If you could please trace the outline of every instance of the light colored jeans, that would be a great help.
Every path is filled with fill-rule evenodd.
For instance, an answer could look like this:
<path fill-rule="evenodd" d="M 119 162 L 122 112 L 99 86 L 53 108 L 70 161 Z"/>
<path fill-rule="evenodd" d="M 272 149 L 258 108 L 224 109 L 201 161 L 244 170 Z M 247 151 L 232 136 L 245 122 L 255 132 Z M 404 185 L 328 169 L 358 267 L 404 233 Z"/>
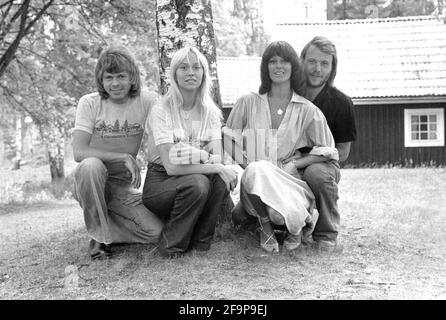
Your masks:
<path fill-rule="evenodd" d="M 314 163 L 305 168 L 303 177 L 315 195 L 317 209 L 320 214 L 313 232 L 313 239 L 317 241 L 320 240 L 336 241 L 340 226 L 340 215 L 337 204 L 338 197 L 338 184 L 341 178 L 340 171 L 340 167 L 337 161 L 329 161 L 331 162 Z"/>
<path fill-rule="evenodd" d="M 107 244 L 114 243 L 156 243 L 163 227 L 162 222 L 142 204 L 141 194 L 131 187 L 129 182 L 130 174 L 122 163 L 105 163 L 97 158 L 86 158 L 75 168 L 74 196 L 83 210 L 86 227 L 90 237 L 99 242 Z"/>

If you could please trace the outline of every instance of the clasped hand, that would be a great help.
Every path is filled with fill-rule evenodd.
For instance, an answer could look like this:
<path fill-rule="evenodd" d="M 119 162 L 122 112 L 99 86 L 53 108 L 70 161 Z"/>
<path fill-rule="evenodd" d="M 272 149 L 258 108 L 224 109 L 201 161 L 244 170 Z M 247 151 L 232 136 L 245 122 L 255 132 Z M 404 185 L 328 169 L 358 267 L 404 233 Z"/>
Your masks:
<path fill-rule="evenodd" d="M 132 186 L 137 189 L 140 187 L 141 183 L 140 169 L 135 159 L 129 154 L 127 154 L 127 155 L 124 162 L 125 167 L 128 169 L 131 174 L 132 178 L 131 183 Z"/>
<path fill-rule="evenodd" d="M 218 173 L 220 177 L 225 183 L 228 191 L 232 191 L 236 188 L 238 181 L 238 172 L 233 168 L 229 166 L 220 165 L 222 166 L 222 167 L 219 173 Z"/>
<path fill-rule="evenodd" d="M 173 145 L 169 152 L 169 159 L 172 164 L 177 165 L 194 164 L 198 164 L 202 162 L 206 162 L 211 164 L 214 163 L 221 163 L 221 156 L 217 155 L 210 154 L 206 151 L 181 142 L 180 142 Z"/>
<path fill-rule="evenodd" d="M 303 179 L 302 178 L 297 167 L 295 163 L 295 159 L 288 159 L 282 162 L 282 170 L 283 170 L 287 173 L 299 179 Z"/>

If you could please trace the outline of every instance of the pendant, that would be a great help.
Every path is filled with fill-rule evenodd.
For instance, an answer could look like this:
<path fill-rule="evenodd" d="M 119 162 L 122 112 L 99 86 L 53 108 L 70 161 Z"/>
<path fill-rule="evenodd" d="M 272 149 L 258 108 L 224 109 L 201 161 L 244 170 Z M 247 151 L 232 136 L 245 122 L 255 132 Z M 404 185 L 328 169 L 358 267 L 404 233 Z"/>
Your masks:
<path fill-rule="evenodd" d="M 189 120 L 191 112 L 189 110 L 189 112 L 182 110 L 181 112 L 184 120 Z"/>
<path fill-rule="evenodd" d="M 279 115 L 282 115 L 283 114 L 283 110 L 279 108 L 277 111 L 278 116 Z"/>

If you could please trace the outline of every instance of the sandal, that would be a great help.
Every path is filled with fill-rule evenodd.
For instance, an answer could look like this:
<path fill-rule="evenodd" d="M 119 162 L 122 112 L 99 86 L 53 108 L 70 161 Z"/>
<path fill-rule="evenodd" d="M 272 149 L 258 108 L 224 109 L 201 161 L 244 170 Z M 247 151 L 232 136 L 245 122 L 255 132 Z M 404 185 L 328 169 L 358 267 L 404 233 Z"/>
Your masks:
<path fill-rule="evenodd" d="M 300 246 L 301 242 L 302 234 L 300 233 L 296 235 L 295 235 L 288 233 L 288 234 L 283 243 L 283 245 L 287 250 L 291 251 L 296 249 Z"/>
<path fill-rule="evenodd" d="M 265 218 L 259 218 L 260 226 L 258 230 L 268 237 L 267 238 L 262 244 L 262 238 L 260 235 L 260 244 L 261 248 L 270 253 L 278 253 L 279 251 L 279 245 L 275 237 L 274 231 L 270 234 L 266 233 L 263 228 L 263 224 L 268 222 L 269 223 L 270 221 L 268 217 L 263 217 Z"/>

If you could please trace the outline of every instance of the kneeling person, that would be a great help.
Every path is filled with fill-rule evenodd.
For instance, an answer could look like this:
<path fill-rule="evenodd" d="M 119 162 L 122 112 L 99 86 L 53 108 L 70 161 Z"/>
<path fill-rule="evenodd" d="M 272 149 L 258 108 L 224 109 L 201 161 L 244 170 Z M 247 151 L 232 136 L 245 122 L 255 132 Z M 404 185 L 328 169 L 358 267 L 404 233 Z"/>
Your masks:
<path fill-rule="evenodd" d="M 185 47 L 176 52 L 172 59 L 169 75 L 171 85 L 167 94 L 152 110 L 148 119 L 150 160 L 143 191 L 143 203 L 166 223 L 159 239 L 158 250 L 163 257 L 174 257 L 192 249 L 204 251 L 210 248 L 218 216 L 221 211 L 223 201 L 235 187 L 237 183 L 237 174 L 234 169 L 221 163 L 222 150 L 221 139 L 221 112 L 210 96 L 211 81 L 207 59 L 194 47 Z"/>
<path fill-rule="evenodd" d="M 72 146 L 75 161 L 80 162 L 75 171 L 74 194 L 83 210 L 86 227 L 91 238 L 89 251 L 91 258 L 99 258 L 111 255 L 109 243 L 156 243 L 162 228 L 162 222 L 142 204 L 141 195 L 137 190 L 141 184 L 140 170 L 135 160 L 143 137 L 144 125 L 150 108 L 157 99 L 145 91 L 141 91 L 140 74 L 133 58 L 124 47 L 111 47 L 103 52 L 100 56 L 95 69 L 95 78 L 98 92 L 85 95 L 79 101 L 76 115 Z"/>

